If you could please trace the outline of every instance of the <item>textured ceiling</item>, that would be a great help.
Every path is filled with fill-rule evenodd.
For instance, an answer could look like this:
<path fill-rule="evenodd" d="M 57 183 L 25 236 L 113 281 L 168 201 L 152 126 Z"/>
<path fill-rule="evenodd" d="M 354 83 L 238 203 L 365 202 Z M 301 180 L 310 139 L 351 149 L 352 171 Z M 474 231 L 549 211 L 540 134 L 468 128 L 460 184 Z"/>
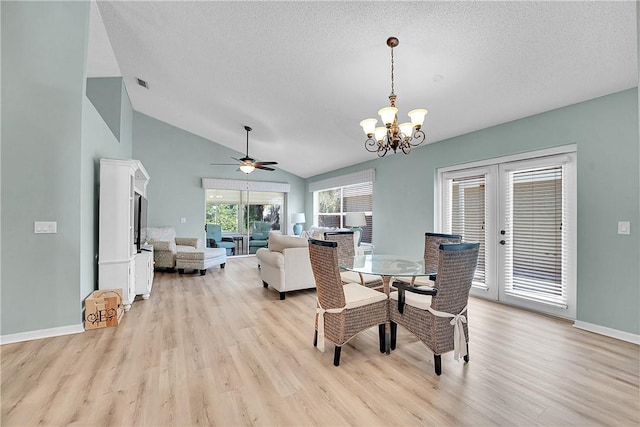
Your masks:
<path fill-rule="evenodd" d="M 281 168 L 304 178 L 377 157 L 364 149 L 364 136 L 358 124 L 364 118 L 375 117 L 378 109 L 387 105 L 390 88 L 390 52 L 384 41 L 393 34 L 401 41 L 395 52 L 395 77 L 400 121 L 411 108 L 428 108 L 425 126 L 429 143 L 637 86 L 636 7 L 634 2 L 251 2 L 190 2 L 98 1 L 98 6 L 117 64 L 123 76 L 135 110 L 243 153 L 245 141 L 244 124 L 251 126 L 250 155 L 260 160 L 276 160 Z M 100 71 L 99 60 L 90 60 L 89 76 L 108 75 L 114 71 Z M 90 41 L 89 57 L 107 55 L 108 46 L 96 46 Z M 135 84 L 136 76 L 149 82 L 148 91 Z M 201 159 L 207 163 L 221 159 Z"/>

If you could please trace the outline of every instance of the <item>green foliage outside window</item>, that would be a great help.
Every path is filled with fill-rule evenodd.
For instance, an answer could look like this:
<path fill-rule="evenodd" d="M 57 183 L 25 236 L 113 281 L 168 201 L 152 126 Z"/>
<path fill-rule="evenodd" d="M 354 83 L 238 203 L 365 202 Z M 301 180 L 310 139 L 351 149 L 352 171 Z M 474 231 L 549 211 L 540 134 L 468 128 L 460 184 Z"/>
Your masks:
<path fill-rule="evenodd" d="M 319 212 L 324 213 L 340 213 L 341 210 L 340 201 L 341 190 L 339 188 L 331 190 L 324 191 L 318 192 L 319 198 Z"/>
<path fill-rule="evenodd" d="M 238 232 L 238 205 L 218 204 L 219 205 L 207 204 L 206 209 L 206 222 L 209 223 L 220 224 L 223 232 Z"/>

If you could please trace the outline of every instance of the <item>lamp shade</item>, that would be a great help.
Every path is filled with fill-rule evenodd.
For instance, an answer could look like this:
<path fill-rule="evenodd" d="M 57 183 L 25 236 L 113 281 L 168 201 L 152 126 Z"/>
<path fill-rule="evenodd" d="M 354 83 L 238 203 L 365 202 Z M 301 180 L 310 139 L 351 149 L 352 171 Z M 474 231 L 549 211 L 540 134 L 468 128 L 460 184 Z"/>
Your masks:
<path fill-rule="evenodd" d="M 304 223 L 306 222 L 305 215 L 304 213 L 295 213 L 291 215 L 291 222 L 294 224 Z"/>
<path fill-rule="evenodd" d="M 346 213 L 345 216 L 345 226 L 350 227 L 357 227 L 366 226 L 366 221 L 365 214 L 363 213 Z"/>
<path fill-rule="evenodd" d="M 253 165 L 245 164 L 244 164 L 239 167 L 239 168 L 241 171 L 247 174 L 248 174 L 254 171 L 255 167 Z"/>
<path fill-rule="evenodd" d="M 364 133 L 368 136 L 373 134 L 377 123 L 377 119 L 370 118 L 370 119 L 361 120 L 360 125 L 363 129 Z"/>

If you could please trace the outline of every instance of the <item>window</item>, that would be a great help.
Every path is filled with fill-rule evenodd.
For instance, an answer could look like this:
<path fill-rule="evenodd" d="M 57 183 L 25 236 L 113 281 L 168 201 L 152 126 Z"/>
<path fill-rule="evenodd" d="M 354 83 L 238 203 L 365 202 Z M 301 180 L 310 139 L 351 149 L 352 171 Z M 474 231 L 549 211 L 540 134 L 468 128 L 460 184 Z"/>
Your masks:
<path fill-rule="evenodd" d="M 362 242 L 371 243 L 373 231 L 373 206 L 372 199 L 374 174 L 374 170 L 365 170 L 357 173 L 315 182 L 310 184 L 310 190 L 314 192 L 314 223 L 321 227 L 330 227 L 345 228 L 345 213 L 365 213 L 366 225 L 362 226 L 363 231 Z"/>

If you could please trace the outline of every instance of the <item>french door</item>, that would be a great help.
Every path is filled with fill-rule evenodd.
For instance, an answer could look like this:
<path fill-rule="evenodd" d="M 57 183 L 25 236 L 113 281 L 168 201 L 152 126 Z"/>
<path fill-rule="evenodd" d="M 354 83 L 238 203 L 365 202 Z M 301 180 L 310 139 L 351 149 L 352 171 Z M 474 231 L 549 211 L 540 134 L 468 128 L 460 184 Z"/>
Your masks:
<path fill-rule="evenodd" d="M 480 243 L 480 252 L 471 294 L 567 318 L 575 318 L 576 284 L 576 157 L 574 152 L 565 154 L 494 163 L 463 169 L 440 171 L 440 224 L 443 232 L 463 235 L 463 241 L 476 241 Z"/>

